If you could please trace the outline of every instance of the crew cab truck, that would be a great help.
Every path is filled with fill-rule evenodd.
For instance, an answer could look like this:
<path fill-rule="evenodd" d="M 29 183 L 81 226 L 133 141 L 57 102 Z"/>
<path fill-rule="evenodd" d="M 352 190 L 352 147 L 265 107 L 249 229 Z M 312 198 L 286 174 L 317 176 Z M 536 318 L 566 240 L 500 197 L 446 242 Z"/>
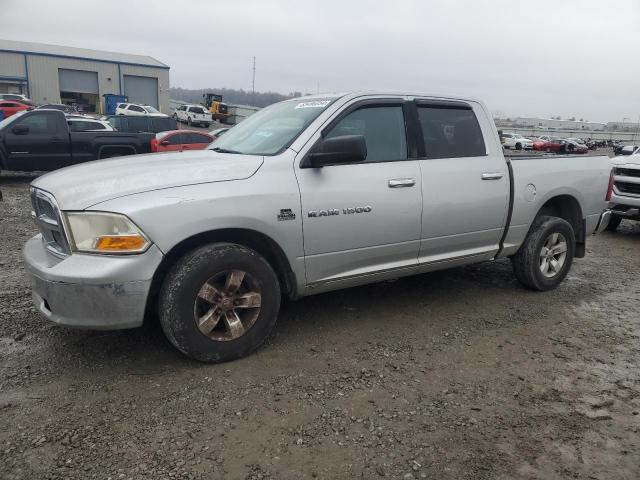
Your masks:
<path fill-rule="evenodd" d="M 165 154 L 161 163 L 149 156 L 108 160 L 74 167 L 40 177 L 32 183 L 33 216 L 41 232 L 24 245 L 24 259 L 34 282 L 34 302 L 45 317 L 61 325 L 97 329 L 140 327 L 145 317 L 159 321 L 170 342 L 187 356 L 206 362 L 226 361 L 246 355 L 261 345 L 276 322 L 282 296 L 293 299 L 312 294 L 483 261 L 511 257 L 516 278 L 528 288 L 541 291 L 554 288 L 565 278 L 574 258 L 584 256 L 587 237 L 607 226 L 611 166 L 607 156 L 570 157 L 526 156 L 506 159 L 488 109 L 474 99 L 424 95 L 356 93 L 299 98 L 272 105 L 243 121 L 202 151 Z"/>
<path fill-rule="evenodd" d="M 611 211 L 611 218 L 606 230 L 616 231 L 623 219 L 640 221 L 640 148 L 637 148 L 632 155 L 626 156 L 620 156 L 612 158 L 614 179 L 613 193 L 611 199 L 610 205 Z"/>
<path fill-rule="evenodd" d="M 0 169 L 5 170 L 32 171 L 48 171 L 92 160 L 150 152 L 150 142 L 154 135 L 150 134 L 134 134 L 109 131 L 79 132 L 69 128 L 68 120 L 63 111 L 56 110 L 38 109 L 33 111 L 17 114 L 0 122 Z"/>

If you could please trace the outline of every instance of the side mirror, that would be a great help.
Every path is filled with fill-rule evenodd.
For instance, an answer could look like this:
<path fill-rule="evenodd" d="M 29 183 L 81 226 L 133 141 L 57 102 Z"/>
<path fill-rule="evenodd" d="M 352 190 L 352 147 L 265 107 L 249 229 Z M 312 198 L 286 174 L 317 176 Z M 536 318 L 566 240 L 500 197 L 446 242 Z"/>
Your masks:
<path fill-rule="evenodd" d="M 367 156 L 367 149 L 365 139 L 363 135 L 346 135 L 337 137 L 322 139 L 304 159 L 301 164 L 301 168 L 320 168 L 327 165 L 356 162 L 365 160 Z"/>
<path fill-rule="evenodd" d="M 16 135 L 25 135 L 29 133 L 29 126 L 22 124 L 18 124 L 14 126 L 13 125 L 12 132 Z"/>

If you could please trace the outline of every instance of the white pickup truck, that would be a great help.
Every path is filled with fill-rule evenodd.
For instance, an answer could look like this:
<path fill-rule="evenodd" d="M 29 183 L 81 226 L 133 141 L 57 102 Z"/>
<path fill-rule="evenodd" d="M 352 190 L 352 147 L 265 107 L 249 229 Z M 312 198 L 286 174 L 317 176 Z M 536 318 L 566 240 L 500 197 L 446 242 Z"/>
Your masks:
<path fill-rule="evenodd" d="M 614 185 L 610 205 L 612 213 L 607 229 L 611 231 L 615 231 L 623 219 L 640 221 L 640 148 L 637 148 L 631 155 L 614 157 L 612 161 L 614 166 Z"/>
<path fill-rule="evenodd" d="M 220 136 L 207 150 L 99 161 L 60 170 L 37 178 L 32 185 L 33 216 L 41 232 L 25 244 L 25 264 L 33 278 L 35 303 L 44 316 L 61 325 L 98 329 L 139 327 L 145 319 L 159 321 L 172 344 L 185 354 L 203 361 L 224 361 L 246 355 L 261 345 L 276 322 L 282 296 L 292 298 L 394 278 L 501 258 L 511 258 L 516 278 L 529 289 L 546 290 L 556 287 L 566 276 L 575 257 L 583 257 L 588 236 L 607 226 L 607 202 L 611 193 L 611 163 L 607 156 L 523 156 L 505 158 L 491 115 L 482 102 L 469 98 L 430 95 L 353 93 L 297 98 L 267 107 Z"/>
<path fill-rule="evenodd" d="M 180 105 L 174 112 L 173 117 L 176 121 L 189 124 L 189 126 L 194 125 L 199 125 L 207 127 L 213 122 L 212 115 L 206 108 L 201 105 Z"/>

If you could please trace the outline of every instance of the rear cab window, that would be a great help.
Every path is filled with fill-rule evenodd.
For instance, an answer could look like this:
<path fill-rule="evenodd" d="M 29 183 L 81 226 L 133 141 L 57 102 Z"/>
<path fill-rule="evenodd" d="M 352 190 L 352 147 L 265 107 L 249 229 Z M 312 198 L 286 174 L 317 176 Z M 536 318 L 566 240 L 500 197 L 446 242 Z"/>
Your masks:
<path fill-rule="evenodd" d="M 418 117 L 424 143 L 425 157 L 430 159 L 445 158 L 480 157 L 486 156 L 487 152 L 483 134 L 476 116 L 470 105 L 456 102 L 430 102 L 426 101 L 417 103 Z M 512 134 L 504 134 L 503 137 L 512 137 Z"/>

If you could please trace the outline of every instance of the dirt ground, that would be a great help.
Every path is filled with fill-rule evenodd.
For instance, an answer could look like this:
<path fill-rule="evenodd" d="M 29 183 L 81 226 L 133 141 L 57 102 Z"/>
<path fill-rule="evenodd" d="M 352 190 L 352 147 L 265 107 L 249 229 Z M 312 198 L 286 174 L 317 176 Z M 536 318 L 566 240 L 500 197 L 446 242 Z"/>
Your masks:
<path fill-rule="evenodd" d="M 86 332 L 55 327 L 36 315 L 21 259 L 22 244 L 36 231 L 29 217 L 28 178 L 14 175 L 0 179 L 4 200 L 0 204 L 0 479 L 378 479 L 640 479 L 640 281 L 640 225 L 624 222 L 619 232 L 589 239 L 587 258 L 577 260 L 566 281 L 555 291 L 540 294 L 522 289 L 515 281 L 508 261 L 494 262 L 321 295 L 286 304 L 268 344 L 249 358 L 217 366 L 192 362 L 171 348 L 156 325 L 121 332 Z"/>

